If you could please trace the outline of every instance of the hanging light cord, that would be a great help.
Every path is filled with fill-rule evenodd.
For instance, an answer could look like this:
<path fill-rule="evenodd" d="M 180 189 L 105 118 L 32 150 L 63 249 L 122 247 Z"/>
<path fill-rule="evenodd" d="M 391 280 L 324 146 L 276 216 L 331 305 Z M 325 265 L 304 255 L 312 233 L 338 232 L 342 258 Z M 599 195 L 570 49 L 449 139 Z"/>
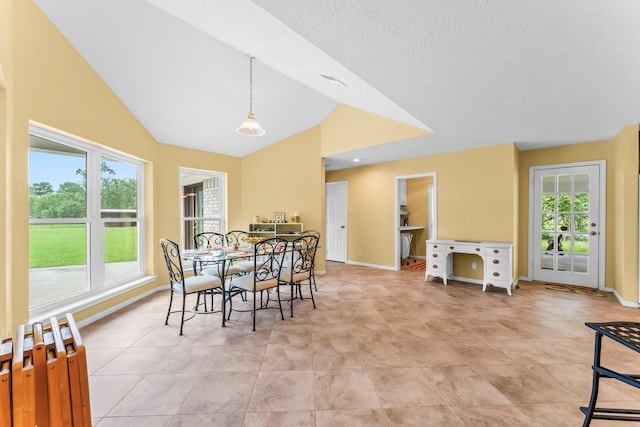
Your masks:
<path fill-rule="evenodd" d="M 254 58 L 253 56 L 250 56 L 250 97 L 249 95 L 250 101 L 250 114 L 252 114 L 252 66 Z"/>

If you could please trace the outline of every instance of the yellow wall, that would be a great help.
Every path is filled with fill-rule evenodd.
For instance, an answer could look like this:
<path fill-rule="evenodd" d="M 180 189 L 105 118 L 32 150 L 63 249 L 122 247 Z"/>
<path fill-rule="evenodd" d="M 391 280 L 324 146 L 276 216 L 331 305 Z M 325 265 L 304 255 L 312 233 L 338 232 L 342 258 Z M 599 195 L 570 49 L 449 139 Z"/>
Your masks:
<path fill-rule="evenodd" d="M 615 278 L 613 286 L 620 295 L 623 300 L 638 302 L 638 162 L 638 126 L 627 126 L 614 138 L 615 160 L 614 178 L 615 182 L 615 210 L 614 225 L 615 253 L 614 264 Z"/>
<path fill-rule="evenodd" d="M 322 124 L 321 156 L 324 157 L 335 154 L 406 139 L 429 134 L 431 131 L 415 127 L 349 106 L 343 105 L 338 105 Z"/>
<path fill-rule="evenodd" d="M 241 229 L 247 229 L 254 215 L 258 215 L 262 218 L 271 218 L 274 212 L 285 212 L 288 221 L 294 212 L 298 213 L 304 229 L 309 230 L 314 229 L 320 231 L 324 237 L 324 164 L 320 156 L 321 127 L 317 126 L 312 128 L 242 158 L 242 213 L 240 217 Z M 324 251 L 320 250 L 316 256 L 316 270 L 324 271 Z"/>
<path fill-rule="evenodd" d="M 395 213 L 395 177 L 432 172 L 437 172 L 437 238 L 513 242 L 516 214 L 513 209 L 514 201 L 514 144 L 510 143 L 458 152 L 421 157 L 400 161 L 330 172 L 326 174 L 327 182 L 348 181 L 348 251 L 347 260 L 390 267 L 394 265 Z"/>

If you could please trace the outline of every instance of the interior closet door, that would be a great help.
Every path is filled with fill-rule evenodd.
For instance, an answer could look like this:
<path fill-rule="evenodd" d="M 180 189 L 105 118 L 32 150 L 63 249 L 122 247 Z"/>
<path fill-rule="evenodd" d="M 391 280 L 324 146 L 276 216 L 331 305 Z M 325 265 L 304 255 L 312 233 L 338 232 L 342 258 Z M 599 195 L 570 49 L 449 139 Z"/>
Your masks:
<path fill-rule="evenodd" d="M 330 261 L 346 262 L 347 258 L 347 182 L 338 182 L 336 183 L 327 183 L 325 195 L 326 205 L 326 259 Z"/>

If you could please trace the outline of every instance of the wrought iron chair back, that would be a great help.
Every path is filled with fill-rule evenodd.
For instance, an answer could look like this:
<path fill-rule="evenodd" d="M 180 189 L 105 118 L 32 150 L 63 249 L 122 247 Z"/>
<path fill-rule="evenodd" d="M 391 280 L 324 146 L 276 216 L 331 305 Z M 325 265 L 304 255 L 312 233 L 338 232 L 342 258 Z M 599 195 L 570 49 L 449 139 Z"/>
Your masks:
<path fill-rule="evenodd" d="M 162 238 L 160 241 L 168 271 L 171 287 L 173 289 L 183 292 L 185 291 L 184 284 L 184 275 L 180 253 L 180 250 L 178 244 L 168 239 Z M 179 289 L 175 287 L 179 285 Z"/>
<path fill-rule="evenodd" d="M 214 232 L 202 232 L 194 236 L 194 249 L 205 249 L 225 246 L 226 239 L 224 235 L 220 233 Z"/>
<path fill-rule="evenodd" d="M 225 237 L 227 246 L 242 245 L 246 243 L 246 239 L 249 237 L 249 233 L 245 231 L 237 230 L 226 232 Z"/>

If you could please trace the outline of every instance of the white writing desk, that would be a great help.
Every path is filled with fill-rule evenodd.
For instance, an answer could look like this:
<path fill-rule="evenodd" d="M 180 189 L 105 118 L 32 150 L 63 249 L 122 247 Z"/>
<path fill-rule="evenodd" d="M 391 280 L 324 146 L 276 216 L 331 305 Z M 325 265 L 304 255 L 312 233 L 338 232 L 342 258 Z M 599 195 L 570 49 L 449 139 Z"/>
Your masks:
<path fill-rule="evenodd" d="M 448 278 L 453 278 L 453 253 L 474 254 L 480 256 L 483 260 L 484 265 L 482 285 L 483 293 L 489 285 L 507 289 L 508 295 L 513 295 L 511 291 L 514 283 L 513 276 L 513 245 L 509 243 L 465 241 L 459 240 L 442 240 L 435 239 L 426 241 L 426 263 L 425 282 L 429 276 L 441 277 L 446 286 Z M 463 282 L 472 280 L 461 278 Z"/>

